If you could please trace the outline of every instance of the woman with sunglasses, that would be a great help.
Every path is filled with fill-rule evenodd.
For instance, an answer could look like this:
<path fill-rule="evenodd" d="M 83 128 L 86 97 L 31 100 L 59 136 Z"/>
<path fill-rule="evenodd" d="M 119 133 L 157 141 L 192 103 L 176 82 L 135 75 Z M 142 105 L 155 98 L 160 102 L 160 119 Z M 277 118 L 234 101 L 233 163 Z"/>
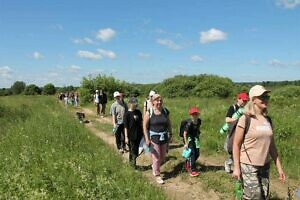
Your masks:
<path fill-rule="evenodd" d="M 270 156 L 274 161 L 281 181 L 285 181 L 285 174 L 282 168 L 275 144 L 273 131 L 271 121 L 267 114 L 268 103 L 270 98 L 269 94 L 271 92 L 260 85 L 256 85 L 251 88 L 249 92 L 250 100 L 245 107 L 245 114 L 239 119 L 233 143 L 233 150 L 234 166 L 233 177 L 242 180 L 243 188 L 243 199 L 269 199 L 269 180 Z M 250 116 L 250 122 L 248 131 L 244 134 L 244 130 L 246 125 L 245 115 Z"/>

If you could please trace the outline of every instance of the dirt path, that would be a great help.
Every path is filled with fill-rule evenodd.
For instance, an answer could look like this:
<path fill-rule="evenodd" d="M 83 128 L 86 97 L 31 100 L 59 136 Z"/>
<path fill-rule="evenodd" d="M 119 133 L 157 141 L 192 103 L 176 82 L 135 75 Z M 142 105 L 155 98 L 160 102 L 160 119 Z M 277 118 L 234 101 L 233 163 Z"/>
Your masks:
<path fill-rule="evenodd" d="M 196 178 L 177 176 L 172 177 L 172 174 L 177 172 L 169 171 L 165 171 L 164 166 L 162 166 L 162 174 L 165 180 L 165 184 L 161 185 L 157 184 L 152 174 L 151 165 L 151 159 L 150 155 L 142 154 L 137 160 L 137 164 L 140 169 L 139 171 L 148 179 L 151 184 L 156 185 L 162 188 L 166 193 L 169 199 L 179 200 L 186 199 L 197 199 L 206 200 L 204 199 L 216 200 L 220 199 L 218 195 L 212 190 L 207 191 L 203 189 L 202 183 Z M 86 127 L 94 134 L 112 147 L 112 149 L 116 150 L 115 143 L 115 137 L 111 134 L 105 133 L 100 131 L 95 127 L 95 123 L 111 123 L 110 118 L 99 118 L 95 119 L 95 115 L 90 109 L 83 108 L 83 112 L 86 114 L 86 118 L 91 122 L 86 124 Z M 177 162 L 178 165 L 178 161 L 176 162 L 170 157 L 163 165 L 167 165 L 171 163 L 176 165 Z M 123 157 L 125 161 L 128 161 L 128 153 L 124 153 Z"/>
<path fill-rule="evenodd" d="M 212 190 L 207 190 L 201 182 L 201 178 L 194 178 L 187 176 L 183 176 L 187 173 L 182 173 L 182 159 L 178 159 L 174 157 L 169 156 L 166 161 L 162 167 L 162 174 L 165 180 L 165 184 L 161 186 L 167 195 L 171 199 L 199 199 L 203 200 L 208 199 L 212 200 L 221 199 L 227 199 L 224 197 Z M 115 138 L 112 134 L 101 132 L 95 127 L 95 123 L 106 124 L 111 123 L 111 117 L 100 118 L 96 117 L 93 111 L 84 107 L 82 110 L 86 115 L 86 118 L 91 121 L 85 125 L 90 131 L 112 147 L 113 150 L 116 150 L 115 143 Z M 141 170 L 139 170 L 153 185 L 158 185 L 155 181 L 151 172 L 151 156 L 143 154 L 137 159 L 137 165 L 141 167 Z M 223 157 L 215 158 L 217 157 L 206 157 L 201 155 L 198 162 L 203 166 L 207 167 L 212 166 L 219 168 L 218 170 L 222 170 L 223 163 L 224 159 Z M 288 189 L 288 185 L 280 183 L 277 179 L 271 179 L 271 190 L 276 192 L 279 198 L 285 199 L 287 194 Z M 170 144 L 171 151 L 181 151 L 177 148 L 180 144 Z M 292 188 L 297 185 L 295 181 L 290 181 L 289 183 Z M 125 161 L 128 161 L 128 153 L 124 153 L 123 157 Z M 174 169 L 170 172 L 170 168 Z"/>

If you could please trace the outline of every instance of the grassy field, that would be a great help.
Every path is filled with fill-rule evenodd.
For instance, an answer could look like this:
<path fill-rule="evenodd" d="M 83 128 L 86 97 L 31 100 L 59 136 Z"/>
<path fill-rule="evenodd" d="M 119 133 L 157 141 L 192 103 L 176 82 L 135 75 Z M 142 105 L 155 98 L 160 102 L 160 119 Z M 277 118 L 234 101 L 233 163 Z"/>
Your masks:
<path fill-rule="evenodd" d="M 126 164 L 108 147 L 96 137 L 88 132 L 83 126 L 52 97 L 38 96 L 11 96 L 11 97 L 0 97 L 0 157 L 1 161 L 0 166 L 0 199 L 166 199 L 161 190 L 148 184 L 141 174 L 136 172 Z"/>

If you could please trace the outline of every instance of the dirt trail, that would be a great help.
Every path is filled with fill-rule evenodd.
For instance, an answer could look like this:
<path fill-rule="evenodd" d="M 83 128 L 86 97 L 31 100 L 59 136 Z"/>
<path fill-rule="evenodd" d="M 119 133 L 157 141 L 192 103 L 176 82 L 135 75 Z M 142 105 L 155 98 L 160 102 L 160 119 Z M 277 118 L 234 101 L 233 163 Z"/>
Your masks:
<path fill-rule="evenodd" d="M 165 184 L 161 185 L 161 186 L 166 193 L 169 198 L 175 200 L 180 199 L 199 199 L 203 200 L 208 199 L 212 200 L 221 199 L 227 199 L 224 197 L 212 190 L 208 190 L 203 186 L 201 182 L 201 178 L 194 178 L 187 176 L 181 175 L 182 171 L 182 159 L 178 159 L 174 157 L 169 156 L 166 161 L 162 167 L 162 174 L 165 180 Z M 95 126 L 96 123 L 104 124 L 111 123 L 111 117 L 100 118 L 96 117 L 93 111 L 86 108 L 82 108 L 82 111 L 86 114 L 86 118 L 91 121 L 85 125 L 90 131 L 112 147 L 112 149 L 116 150 L 115 143 L 115 137 L 111 134 L 100 132 Z M 152 174 L 151 167 L 151 156 L 143 154 L 137 159 L 137 165 L 141 167 L 141 172 L 154 185 L 158 185 L 155 181 Z M 203 166 L 214 166 L 220 170 L 224 169 L 223 168 L 224 157 L 206 157 L 202 155 L 198 161 Z M 271 181 L 271 190 L 276 192 L 279 198 L 285 199 L 287 194 L 288 186 L 287 184 L 283 184 L 275 179 Z M 180 144 L 170 144 L 171 151 L 181 151 L 177 148 Z M 296 186 L 297 183 L 294 181 L 289 181 L 290 186 Z M 123 155 L 124 160 L 128 161 L 128 152 Z M 172 171 L 168 171 L 169 167 L 165 167 L 166 165 L 170 166 L 171 165 L 174 170 Z"/>
<path fill-rule="evenodd" d="M 169 199 L 179 200 L 186 199 L 197 199 L 206 200 L 204 199 L 216 200 L 220 199 L 218 195 L 212 190 L 204 190 L 201 182 L 199 182 L 197 178 L 186 177 L 184 178 L 181 176 L 171 176 L 175 172 L 169 171 L 165 171 L 164 166 L 162 166 L 162 174 L 165 180 L 165 184 L 161 185 L 157 184 L 152 174 L 151 165 L 151 159 L 150 155 L 142 154 L 137 160 L 137 164 L 140 169 L 139 171 L 148 179 L 151 184 L 156 185 L 162 188 L 166 193 Z M 112 149 L 117 150 L 115 146 L 115 137 L 111 134 L 105 133 L 100 131 L 95 127 L 95 123 L 109 123 L 111 122 L 110 118 L 104 118 L 98 119 L 100 118 L 95 119 L 95 115 L 90 109 L 83 108 L 83 112 L 86 114 L 86 118 L 91 122 L 86 124 L 86 127 L 94 134 L 112 147 Z M 124 153 L 123 156 L 124 160 L 128 162 L 128 153 Z M 164 164 L 165 165 L 169 164 L 169 162 L 174 162 L 173 158 L 169 158 Z"/>

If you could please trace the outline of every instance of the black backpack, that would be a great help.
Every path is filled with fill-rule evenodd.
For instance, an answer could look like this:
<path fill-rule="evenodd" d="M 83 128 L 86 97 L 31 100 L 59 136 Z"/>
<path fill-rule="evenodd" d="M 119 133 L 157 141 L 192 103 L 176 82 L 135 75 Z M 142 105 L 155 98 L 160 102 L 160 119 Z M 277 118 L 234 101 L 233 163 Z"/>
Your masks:
<path fill-rule="evenodd" d="M 228 134 L 225 146 L 224 147 L 226 151 L 230 154 L 232 154 L 233 150 L 233 141 L 236 130 L 237 125 L 239 120 L 235 120 L 237 121 L 232 122 L 229 128 Z M 243 136 L 243 140 L 245 139 L 245 135 L 246 135 L 249 129 L 251 121 L 251 117 L 247 115 L 243 115 L 245 116 L 245 126 Z M 266 118 L 269 122 L 272 128 L 272 121 L 270 117 L 268 116 L 266 116 Z"/>
<path fill-rule="evenodd" d="M 181 137 L 183 137 L 184 130 L 187 124 L 189 124 L 189 126 L 192 122 L 192 120 L 190 119 L 184 119 L 186 120 L 182 120 L 180 124 L 179 135 Z M 198 119 L 198 125 L 200 128 L 201 123 L 201 119 Z"/>

